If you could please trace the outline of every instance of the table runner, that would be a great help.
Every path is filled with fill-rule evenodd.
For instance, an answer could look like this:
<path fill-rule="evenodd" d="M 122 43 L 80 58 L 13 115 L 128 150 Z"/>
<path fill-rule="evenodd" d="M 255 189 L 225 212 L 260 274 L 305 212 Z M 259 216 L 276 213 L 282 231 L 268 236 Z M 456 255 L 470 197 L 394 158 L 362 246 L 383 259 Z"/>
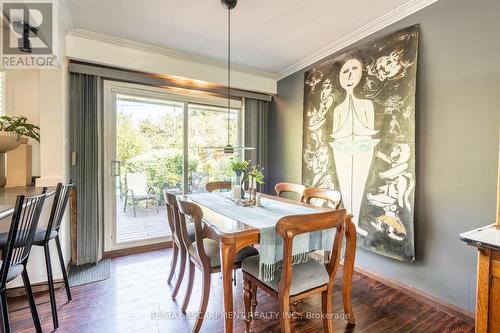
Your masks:
<path fill-rule="evenodd" d="M 273 280 L 276 271 L 283 259 L 283 238 L 274 230 L 279 219 L 285 216 L 294 215 L 316 213 L 320 212 L 318 209 L 265 198 L 261 199 L 262 207 L 243 207 L 235 204 L 231 199 L 231 194 L 220 192 L 218 193 L 201 193 L 187 195 L 191 200 L 212 210 L 227 217 L 237 220 L 260 230 L 260 246 L 259 279 L 266 281 Z M 325 250 L 329 251 L 332 249 L 334 229 L 302 234 L 294 237 L 292 253 L 292 263 L 295 264 L 304 262 L 308 260 L 308 253 L 317 250 Z"/>

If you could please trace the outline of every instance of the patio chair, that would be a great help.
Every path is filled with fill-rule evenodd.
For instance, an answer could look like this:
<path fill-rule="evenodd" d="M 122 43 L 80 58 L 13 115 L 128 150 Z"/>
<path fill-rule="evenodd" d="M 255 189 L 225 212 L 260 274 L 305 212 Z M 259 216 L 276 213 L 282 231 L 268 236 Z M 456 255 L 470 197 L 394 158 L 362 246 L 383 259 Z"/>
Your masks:
<path fill-rule="evenodd" d="M 127 185 L 127 191 L 125 195 L 124 206 L 124 214 L 126 211 L 128 199 L 130 197 L 132 201 L 133 211 L 134 217 L 136 217 L 136 202 L 146 200 L 146 209 L 147 207 L 147 200 L 155 200 L 157 213 L 159 213 L 159 208 L 158 197 L 152 190 L 147 188 L 147 177 L 145 173 L 127 173 L 125 177 Z"/>

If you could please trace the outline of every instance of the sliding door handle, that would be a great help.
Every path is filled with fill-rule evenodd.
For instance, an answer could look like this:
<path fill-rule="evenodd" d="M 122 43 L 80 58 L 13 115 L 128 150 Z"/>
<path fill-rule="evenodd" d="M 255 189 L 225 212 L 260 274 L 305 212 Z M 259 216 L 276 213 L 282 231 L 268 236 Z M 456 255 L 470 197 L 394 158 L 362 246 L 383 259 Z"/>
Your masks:
<path fill-rule="evenodd" d="M 111 161 L 112 165 L 112 176 L 120 176 L 121 170 L 121 161 L 116 160 L 112 160 L 114 161 Z"/>

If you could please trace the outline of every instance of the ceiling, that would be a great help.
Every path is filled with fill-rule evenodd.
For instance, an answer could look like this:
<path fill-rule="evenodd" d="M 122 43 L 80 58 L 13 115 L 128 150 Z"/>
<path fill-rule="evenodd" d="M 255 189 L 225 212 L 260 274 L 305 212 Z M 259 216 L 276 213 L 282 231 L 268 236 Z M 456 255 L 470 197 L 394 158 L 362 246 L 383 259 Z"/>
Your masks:
<path fill-rule="evenodd" d="M 237 65 L 270 73 L 275 75 L 318 51 L 390 13 L 419 0 L 239 0 L 238 5 L 232 12 L 232 60 Z M 219 0 L 105 0 L 67 0 L 73 28 L 80 29 L 165 48 L 206 58 L 213 61 L 224 61 L 227 56 L 227 12 L 221 5 Z"/>

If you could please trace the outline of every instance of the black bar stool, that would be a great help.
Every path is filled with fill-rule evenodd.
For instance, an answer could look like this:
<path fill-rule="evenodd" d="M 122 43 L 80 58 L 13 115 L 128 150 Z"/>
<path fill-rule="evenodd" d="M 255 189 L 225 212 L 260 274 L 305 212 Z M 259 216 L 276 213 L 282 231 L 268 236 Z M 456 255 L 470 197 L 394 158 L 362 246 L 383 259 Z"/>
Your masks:
<path fill-rule="evenodd" d="M 43 194 L 27 198 L 22 195 L 17 197 L 16 203 L 9 232 L 6 235 L 6 243 L 2 250 L 2 258 L 0 272 L 0 291 L 3 333 L 10 333 L 9 315 L 6 294 L 6 284 L 21 275 L 25 287 L 36 332 L 42 332 L 42 330 L 31 286 L 27 272 L 26 267 L 36 231 L 37 226 L 46 195 L 44 192 Z"/>
<path fill-rule="evenodd" d="M 58 183 L 54 196 L 54 199 L 50 215 L 48 224 L 46 229 L 38 228 L 35 234 L 33 245 L 38 246 L 43 246 L 45 255 L 45 259 L 48 281 L 49 292 L 51 304 L 51 308 L 54 328 L 57 329 L 59 325 L 58 321 L 57 308 L 53 278 L 51 260 L 49 248 L 49 244 L 50 240 L 54 239 L 56 244 L 58 255 L 68 301 L 72 301 L 71 293 L 59 238 L 59 231 L 61 224 L 67 205 L 70 193 L 73 186 L 71 181 L 65 185 Z"/>

